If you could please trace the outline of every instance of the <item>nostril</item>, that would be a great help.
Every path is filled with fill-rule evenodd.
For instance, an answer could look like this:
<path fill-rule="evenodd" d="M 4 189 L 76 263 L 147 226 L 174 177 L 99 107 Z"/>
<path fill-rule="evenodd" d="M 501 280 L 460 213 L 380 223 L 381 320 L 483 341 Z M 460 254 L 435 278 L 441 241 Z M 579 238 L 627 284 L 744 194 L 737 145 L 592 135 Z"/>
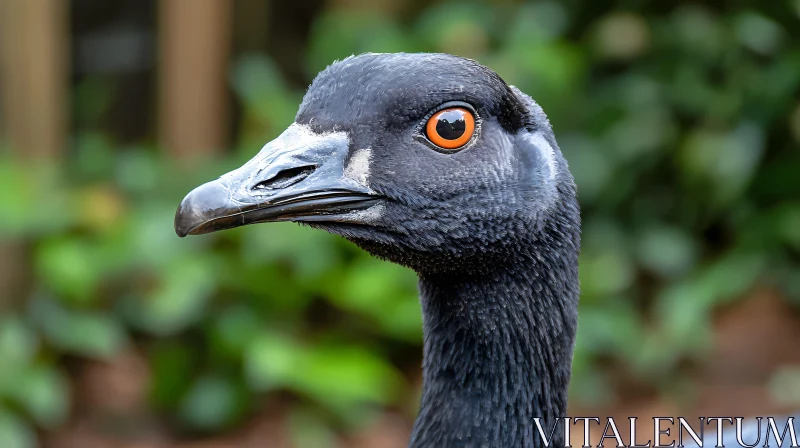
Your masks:
<path fill-rule="evenodd" d="M 302 166 L 300 167 L 286 169 L 279 172 L 271 178 L 258 183 L 252 188 L 255 190 L 269 190 L 284 189 L 301 181 L 310 175 L 316 170 L 316 166 Z"/>

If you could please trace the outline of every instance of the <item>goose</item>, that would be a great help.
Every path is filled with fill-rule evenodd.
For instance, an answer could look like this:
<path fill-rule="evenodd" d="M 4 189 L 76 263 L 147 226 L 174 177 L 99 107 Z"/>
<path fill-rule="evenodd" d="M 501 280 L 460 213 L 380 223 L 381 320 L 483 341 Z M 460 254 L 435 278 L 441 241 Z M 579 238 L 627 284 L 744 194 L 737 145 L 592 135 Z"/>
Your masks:
<path fill-rule="evenodd" d="M 411 435 L 409 447 L 542 447 L 536 419 L 547 429 L 567 413 L 567 397 L 578 318 L 579 285 L 580 215 L 575 184 L 544 111 L 534 100 L 476 61 L 445 54 L 399 54 L 354 55 L 329 66 L 313 80 L 290 127 L 241 167 L 191 191 L 177 209 L 174 226 L 180 238 L 261 222 L 295 221 L 342 236 L 373 255 L 413 269 L 419 277 L 419 295 L 423 316 L 423 383 L 420 407 Z M 553 431 L 551 446 L 565 446 L 563 431 Z"/>
<path fill-rule="evenodd" d="M 474 61 L 445 54 L 362 54 L 332 64 L 314 79 L 296 113 L 295 122 L 243 166 L 193 190 L 181 201 L 174 221 L 178 236 L 195 235 L 261 222 L 296 221 L 345 237 L 373 255 L 411 268 L 419 275 L 419 292 L 423 315 L 423 388 L 419 410 L 409 447 L 531 447 L 538 436 L 533 418 L 548 422 L 566 414 L 568 388 L 577 323 L 580 220 L 575 184 L 542 108 L 528 96 L 503 81 L 494 71 Z"/>

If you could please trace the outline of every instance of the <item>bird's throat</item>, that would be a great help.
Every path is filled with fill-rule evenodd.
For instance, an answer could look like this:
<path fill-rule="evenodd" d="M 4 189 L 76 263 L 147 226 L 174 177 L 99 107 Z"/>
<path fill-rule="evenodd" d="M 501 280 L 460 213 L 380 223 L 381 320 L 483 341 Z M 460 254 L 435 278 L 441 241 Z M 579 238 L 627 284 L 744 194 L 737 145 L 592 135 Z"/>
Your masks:
<path fill-rule="evenodd" d="M 538 417 L 550 427 L 555 418 L 566 416 L 567 395 L 576 327 L 578 294 L 576 265 L 561 257 L 509 264 L 483 276 L 420 276 L 420 290 L 424 323 L 423 392 L 420 409 L 409 447 L 527 447 L 542 446 L 533 418 Z M 564 445 L 559 439 L 552 446 Z"/>

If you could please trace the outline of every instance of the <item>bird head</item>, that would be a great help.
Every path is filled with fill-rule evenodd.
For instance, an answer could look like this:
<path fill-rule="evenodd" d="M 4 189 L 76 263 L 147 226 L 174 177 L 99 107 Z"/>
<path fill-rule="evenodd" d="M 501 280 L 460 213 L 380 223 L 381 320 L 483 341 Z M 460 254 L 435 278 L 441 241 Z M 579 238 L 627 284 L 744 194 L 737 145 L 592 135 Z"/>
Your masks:
<path fill-rule="evenodd" d="M 306 94 L 293 123 L 245 165 L 193 190 L 182 201 L 175 216 L 175 229 L 180 237 L 262 222 L 295 220 L 345 237 L 375 255 L 410 267 L 420 272 L 472 271 L 506 258 L 510 246 L 522 251 L 531 240 L 551 238 L 553 223 L 577 218 L 574 185 L 544 112 L 531 98 L 505 83 L 495 72 L 474 61 L 445 54 L 364 54 L 333 63 L 316 77 Z"/>

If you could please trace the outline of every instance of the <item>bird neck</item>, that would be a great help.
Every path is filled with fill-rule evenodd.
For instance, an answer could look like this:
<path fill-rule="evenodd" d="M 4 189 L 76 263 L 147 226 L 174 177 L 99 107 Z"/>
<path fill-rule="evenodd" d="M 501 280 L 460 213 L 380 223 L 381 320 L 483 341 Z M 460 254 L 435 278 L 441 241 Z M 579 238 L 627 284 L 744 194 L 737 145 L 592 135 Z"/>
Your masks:
<path fill-rule="evenodd" d="M 577 249 L 564 251 L 544 250 L 531 257 L 521 256 L 482 275 L 465 276 L 445 275 L 420 275 L 420 289 L 424 326 L 423 390 L 420 410 L 409 447 L 502 446 L 541 446 L 534 418 L 539 417 L 547 436 L 555 418 L 566 416 L 568 388 L 577 320 L 578 285 L 577 276 Z M 562 430 L 555 432 L 554 446 L 562 445 Z"/>

